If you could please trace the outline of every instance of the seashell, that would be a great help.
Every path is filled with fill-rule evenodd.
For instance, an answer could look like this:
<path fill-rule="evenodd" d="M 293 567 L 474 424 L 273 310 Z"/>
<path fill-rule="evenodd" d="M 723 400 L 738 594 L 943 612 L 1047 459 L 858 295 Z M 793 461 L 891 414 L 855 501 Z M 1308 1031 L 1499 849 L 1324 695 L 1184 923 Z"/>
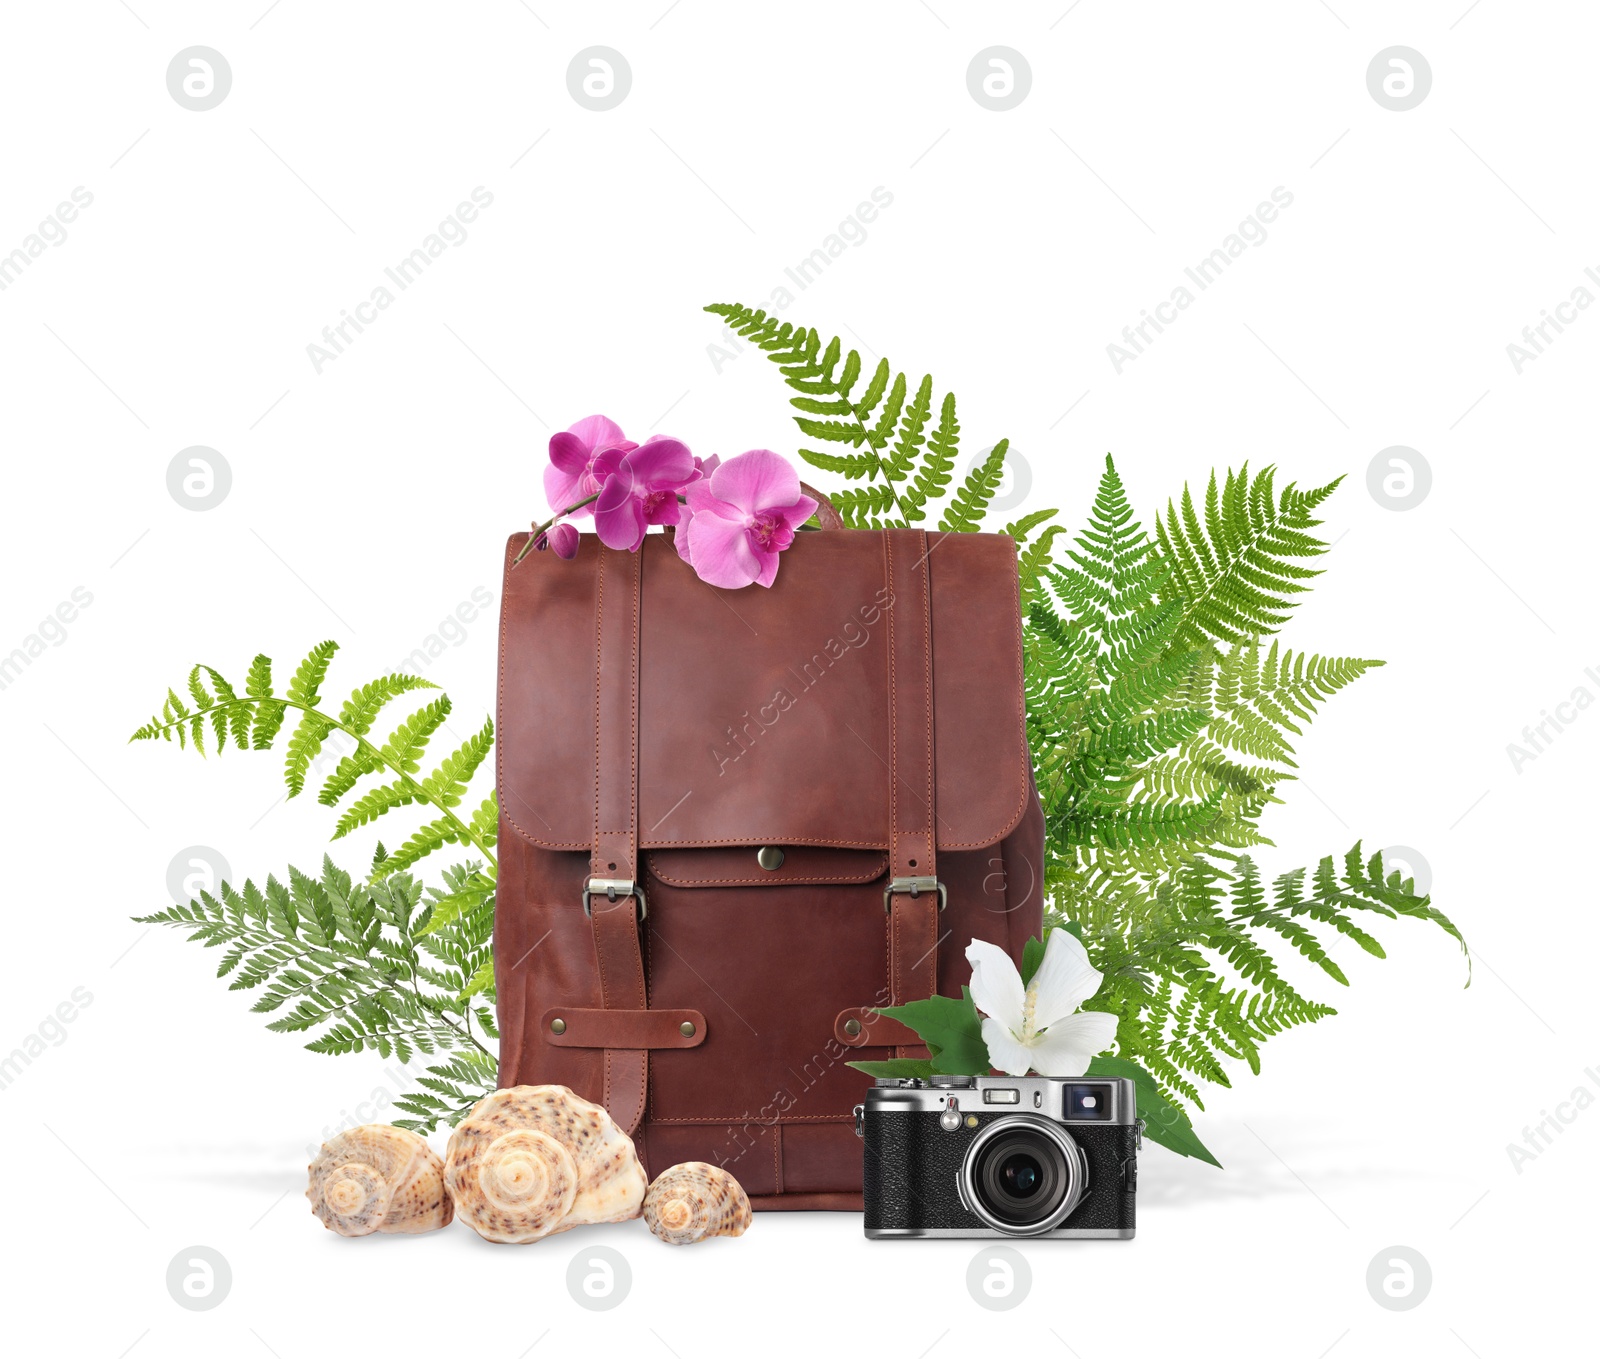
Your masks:
<path fill-rule="evenodd" d="M 443 1183 L 443 1164 L 424 1139 L 411 1131 L 384 1124 L 374 1124 L 343 1131 L 324 1144 L 309 1168 L 308 1196 L 314 1212 L 327 1228 L 349 1238 L 374 1233 L 418 1233 L 441 1228 L 452 1220 L 454 1209 Z"/>
<path fill-rule="evenodd" d="M 490 1242 L 525 1243 L 580 1225 L 624 1220 L 638 1216 L 648 1182 L 632 1141 L 600 1106 L 587 1102 L 562 1085 L 506 1087 L 478 1102 L 450 1137 L 445 1160 L 445 1183 L 460 1218 Z"/>
<path fill-rule="evenodd" d="M 752 1212 L 748 1197 L 739 1182 L 724 1169 L 704 1162 L 688 1162 L 669 1168 L 654 1180 L 645 1196 L 642 1213 L 650 1230 L 667 1244 L 692 1244 L 717 1236 L 741 1236 L 751 1224 Z"/>

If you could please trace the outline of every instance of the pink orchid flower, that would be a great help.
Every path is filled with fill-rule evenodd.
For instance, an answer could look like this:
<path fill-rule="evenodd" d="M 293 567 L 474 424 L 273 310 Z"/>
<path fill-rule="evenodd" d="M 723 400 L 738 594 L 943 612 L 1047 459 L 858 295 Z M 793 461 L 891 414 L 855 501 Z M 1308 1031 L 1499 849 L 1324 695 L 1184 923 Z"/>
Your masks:
<path fill-rule="evenodd" d="M 770 588 L 778 568 L 778 555 L 792 543 L 796 528 L 817 511 L 817 501 L 802 492 L 797 473 L 785 458 L 767 449 L 750 450 L 712 468 L 709 476 L 692 482 L 685 490 L 689 518 L 676 529 L 676 549 L 702 579 L 714 586 L 739 589 L 753 582 Z"/>
<path fill-rule="evenodd" d="M 549 442 L 549 464 L 544 471 L 544 486 L 550 507 L 559 514 L 596 496 L 602 488 L 602 475 L 597 472 L 595 464 L 602 454 L 614 449 L 624 454 L 638 446 L 626 439 L 621 428 L 607 417 L 595 415 L 578 422 L 565 431 L 553 434 Z M 571 512 L 576 515 L 586 515 L 592 512 L 587 504 Z"/>
<path fill-rule="evenodd" d="M 699 476 L 695 458 L 680 440 L 657 436 L 638 446 L 614 446 L 599 453 L 593 461 L 593 474 L 603 483 L 593 508 L 596 532 L 606 546 L 619 550 L 638 551 L 650 524 L 676 525 L 680 518 L 679 492 Z"/>
<path fill-rule="evenodd" d="M 542 526 L 538 525 L 515 561 L 520 561 L 531 548 L 554 551 L 559 558 L 572 559 L 578 550 L 579 533 L 566 519 L 593 515 L 600 539 L 612 548 L 638 551 L 649 524 L 675 525 L 679 519 L 678 492 L 701 475 L 701 463 L 680 440 L 656 436 L 641 445 L 627 439 L 617 423 L 595 414 L 550 437 L 549 464 L 544 471 L 544 486 L 554 516 Z"/>

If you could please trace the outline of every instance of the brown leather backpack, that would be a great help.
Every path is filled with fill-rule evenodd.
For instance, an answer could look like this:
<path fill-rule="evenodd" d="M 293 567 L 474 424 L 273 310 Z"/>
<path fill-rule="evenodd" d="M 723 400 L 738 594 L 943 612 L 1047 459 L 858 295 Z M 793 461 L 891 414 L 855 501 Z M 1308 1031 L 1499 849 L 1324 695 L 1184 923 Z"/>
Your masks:
<path fill-rule="evenodd" d="M 539 551 L 509 569 L 527 534 L 509 540 L 503 593 L 498 712 L 499 871 L 495 929 L 501 1084 L 560 1083 L 605 1106 L 634 1140 L 651 1174 L 688 1159 L 726 1165 L 760 1208 L 859 1208 L 863 1164 L 851 1112 L 871 1082 L 848 1061 L 926 1055 L 913 1033 L 873 1008 L 959 990 L 969 973 L 963 950 L 975 936 L 1019 954 L 1041 925 L 1043 823 L 1026 746 L 1016 550 L 1004 535 L 838 530 L 797 534 L 770 589 L 718 590 L 699 580 L 665 536 L 651 535 L 637 554 L 610 550 L 586 534 L 574 561 Z"/>

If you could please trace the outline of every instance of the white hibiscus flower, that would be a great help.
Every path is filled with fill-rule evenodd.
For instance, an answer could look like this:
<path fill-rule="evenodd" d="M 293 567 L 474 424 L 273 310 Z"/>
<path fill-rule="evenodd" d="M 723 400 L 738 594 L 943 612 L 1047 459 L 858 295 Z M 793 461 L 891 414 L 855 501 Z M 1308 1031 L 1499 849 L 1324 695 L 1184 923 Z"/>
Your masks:
<path fill-rule="evenodd" d="M 970 988 L 975 1007 L 985 1015 L 981 1031 L 993 1066 L 1011 1076 L 1025 1076 L 1031 1070 L 1045 1076 L 1074 1078 L 1083 1075 L 1091 1058 L 1109 1046 L 1115 1038 L 1116 1016 L 1102 1012 L 1078 1012 L 1080 1006 L 1098 992 L 1103 976 L 1091 964 L 1081 941 L 1066 928 L 1049 932 L 1044 957 L 1026 989 L 1016 966 L 1002 948 L 974 939 L 965 952 L 972 969 Z"/>

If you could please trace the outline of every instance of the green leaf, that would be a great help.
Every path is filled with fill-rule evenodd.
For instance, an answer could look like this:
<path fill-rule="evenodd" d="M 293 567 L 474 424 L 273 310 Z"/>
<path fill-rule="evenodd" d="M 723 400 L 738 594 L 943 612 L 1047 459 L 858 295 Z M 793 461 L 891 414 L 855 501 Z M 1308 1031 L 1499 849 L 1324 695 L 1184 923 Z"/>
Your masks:
<path fill-rule="evenodd" d="M 1130 1079 L 1135 1083 L 1138 1114 L 1144 1123 L 1144 1134 L 1152 1141 L 1178 1154 L 1204 1161 L 1220 1169 L 1220 1164 L 1195 1134 L 1192 1123 L 1182 1109 L 1168 1100 L 1153 1077 L 1135 1062 L 1116 1056 L 1099 1056 L 1091 1059 L 1086 1076 Z"/>
<path fill-rule="evenodd" d="M 1030 983 L 1045 955 L 1046 943 L 1038 938 L 1030 938 L 1024 945 L 1022 965 L 1019 971 L 1024 988 Z"/>
<path fill-rule="evenodd" d="M 308 707 L 315 707 L 318 701 L 320 687 L 332 658 L 339 646 L 336 642 L 329 640 L 314 646 L 297 668 L 288 688 L 287 697 L 293 702 Z M 257 657 L 258 663 L 266 658 Z"/>
<path fill-rule="evenodd" d="M 898 1079 L 911 1078 L 926 1079 L 935 1073 L 934 1062 L 926 1059 L 895 1058 L 875 1061 L 852 1061 L 845 1064 L 878 1079 Z"/>
<path fill-rule="evenodd" d="M 967 988 L 960 1000 L 941 995 L 896 1006 L 878 1008 L 876 1012 L 896 1019 L 913 1030 L 931 1050 L 937 1048 L 933 1069 L 943 1074 L 988 1074 L 991 1068 L 988 1051 L 982 1037 L 980 1020 Z"/>
<path fill-rule="evenodd" d="M 1052 508 L 1032 512 L 1006 525 L 1003 531 L 1015 539 L 1019 544 L 1025 543 L 1034 528 L 1057 515 L 1059 510 Z"/>
<path fill-rule="evenodd" d="M 494 882 L 475 873 L 461 889 L 439 897 L 434 902 L 430 916 L 418 932 L 419 936 L 429 935 L 456 921 L 463 915 L 475 912 L 491 900 L 495 889 Z"/>
<path fill-rule="evenodd" d="M 491 957 L 482 963 L 459 994 L 458 999 L 465 1000 L 475 995 L 486 992 L 492 992 L 495 984 L 495 968 L 494 961 Z"/>

